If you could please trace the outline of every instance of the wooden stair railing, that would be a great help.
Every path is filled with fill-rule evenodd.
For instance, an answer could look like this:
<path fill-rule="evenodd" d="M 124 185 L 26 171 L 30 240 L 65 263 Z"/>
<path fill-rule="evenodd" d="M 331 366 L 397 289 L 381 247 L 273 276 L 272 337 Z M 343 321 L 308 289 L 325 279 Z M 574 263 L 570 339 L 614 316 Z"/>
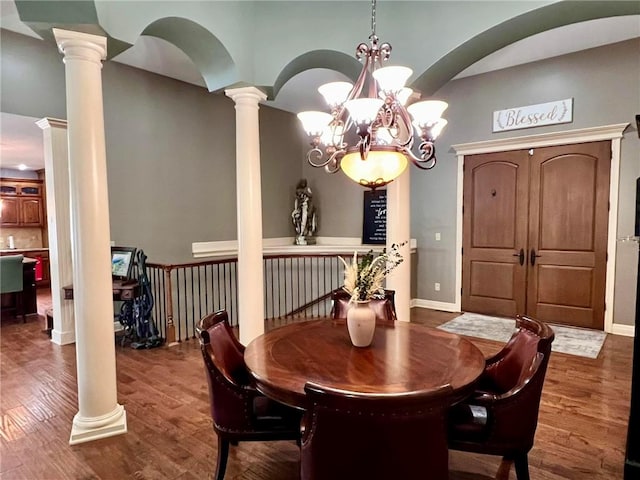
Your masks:
<path fill-rule="evenodd" d="M 169 264 L 147 262 L 148 273 L 155 301 L 152 317 L 165 340 L 167 345 L 196 337 L 195 327 L 200 318 L 208 313 L 221 309 L 227 310 L 232 325 L 238 327 L 237 257 L 228 257 L 191 263 Z M 267 255 L 263 256 L 265 317 L 271 319 L 290 319 L 295 322 L 300 317 L 329 315 L 331 292 L 343 284 L 343 267 L 336 253 L 326 254 L 305 254 Z M 353 255 L 349 252 L 340 255 Z"/>

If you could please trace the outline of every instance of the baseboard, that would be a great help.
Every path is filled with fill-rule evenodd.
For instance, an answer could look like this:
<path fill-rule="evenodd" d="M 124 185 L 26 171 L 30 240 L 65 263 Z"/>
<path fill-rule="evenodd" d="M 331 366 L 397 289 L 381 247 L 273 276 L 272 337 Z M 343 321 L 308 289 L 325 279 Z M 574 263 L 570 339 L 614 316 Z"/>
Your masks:
<path fill-rule="evenodd" d="M 617 335 L 633 337 L 635 336 L 635 326 L 633 325 L 618 324 L 614 323 L 610 333 Z"/>
<path fill-rule="evenodd" d="M 455 303 L 435 301 L 431 300 L 419 299 L 412 299 L 411 303 L 411 307 L 425 308 L 430 309 L 443 311 L 450 312 L 460 312 L 460 310 Z"/>

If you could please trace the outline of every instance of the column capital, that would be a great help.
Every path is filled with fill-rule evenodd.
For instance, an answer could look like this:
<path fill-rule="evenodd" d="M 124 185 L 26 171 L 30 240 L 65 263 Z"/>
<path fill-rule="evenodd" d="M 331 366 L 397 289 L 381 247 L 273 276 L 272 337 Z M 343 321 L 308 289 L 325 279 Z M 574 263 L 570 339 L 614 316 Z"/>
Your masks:
<path fill-rule="evenodd" d="M 100 63 L 101 61 L 106 59 L 107 49 L 107 41 L 106 37 L 80 32 L 54 28 L 52 29 L 59 51 L 65 55 L 65 59 L 70 58 L 92 61 Z"/>
<path fill-rule="evenodd" d="M 67 121 L 65 120 L 48 117 L 45 117 L 35 122 L 37 126 L 44 130 L 48 128 L 67 128 Z"/>
<path fill-rule="evenodd" d="M 252 86 L 244 87 L 225 89 L 225 95 L 231 98 L 237 104 L 243 101 L 247 103 L 254 103 L 257 105 L 260 101 L 264 101 L 267 99 L 267 95 L 261 90 L 256 87 Z"/>

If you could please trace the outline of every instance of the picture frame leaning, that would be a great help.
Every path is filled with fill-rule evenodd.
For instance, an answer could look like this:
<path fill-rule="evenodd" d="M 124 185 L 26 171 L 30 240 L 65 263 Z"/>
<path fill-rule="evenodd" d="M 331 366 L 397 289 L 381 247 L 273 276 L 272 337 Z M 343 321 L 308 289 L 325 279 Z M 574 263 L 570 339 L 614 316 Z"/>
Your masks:
<path fill-rule="evenodd" d="M 136 247 L 127 247 L 111 246 L 111 256 L 112 278 L 117 279 L 126 280 L 130 278 L 132 267 L 135 261 Z"/>

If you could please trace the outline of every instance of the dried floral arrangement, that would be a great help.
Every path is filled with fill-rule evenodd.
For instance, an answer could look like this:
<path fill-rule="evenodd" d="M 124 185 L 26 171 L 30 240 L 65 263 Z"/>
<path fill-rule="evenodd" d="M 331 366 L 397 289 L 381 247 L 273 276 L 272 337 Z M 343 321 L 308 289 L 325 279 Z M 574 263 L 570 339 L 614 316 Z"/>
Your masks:
<path fill-rule="evenodd" d="M 365 301 L 377 298 L 384 298 L 384 292 L 383 282 L 386 276 L 401 263 L 403 262 L 403 258 L 400 252 L 400 248 L 408 242 L 404 242 L 400 244 L 393 244 L 388 252 L 384 250 L 376 256 L 372 250 L 367 253 L 358 260 L 357 252 L 354 253 L 351 263 L 347 263 L 341 256 L 339 258 L 345 266 L 344 290 L 351 295 L 351 301 Z"/>

